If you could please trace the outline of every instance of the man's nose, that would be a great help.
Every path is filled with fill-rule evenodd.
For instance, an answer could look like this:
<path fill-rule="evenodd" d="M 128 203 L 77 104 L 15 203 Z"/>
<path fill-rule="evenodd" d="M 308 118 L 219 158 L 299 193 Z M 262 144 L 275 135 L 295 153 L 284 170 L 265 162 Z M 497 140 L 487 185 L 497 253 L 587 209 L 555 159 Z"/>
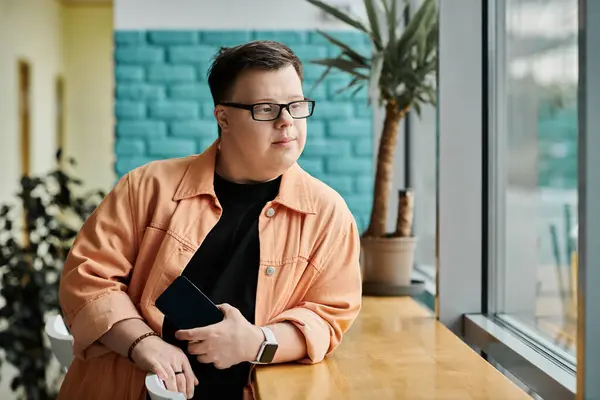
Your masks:
<path fill-rule="evenodd" d="M 288 126 L 292 125 L 293 121 L 293 119 L 291 115 L 288 111 L 287 109 L 283 108 L 277 121 L 277 124 L 283 126 Z"/>

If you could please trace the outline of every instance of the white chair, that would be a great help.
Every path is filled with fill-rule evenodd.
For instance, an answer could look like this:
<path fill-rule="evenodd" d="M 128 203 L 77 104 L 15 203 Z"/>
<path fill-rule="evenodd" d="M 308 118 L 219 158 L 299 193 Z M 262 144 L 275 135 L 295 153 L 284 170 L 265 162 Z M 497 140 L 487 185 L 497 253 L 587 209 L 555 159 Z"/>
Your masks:
<path fill-rule="evenodd" d="M 148 391 L 152 400 L 185 400 L 186 398 L 184 394 L 167 390 L 163 382 L 156 374 L 152 373 L 147 373 L 145 380 L 145 384 Z"/>
<path fill-rule="evenodd" d="M 52 351 L 62 367 L 63 371 L 67 370 L 71 363 L 73 358 L 73 337 L 70 335 L 61 315 L 49 317 L 45 325 L 45 332 L 49 339 L 51 345 Z"/>
<path fill-rule="evenodd" d="M 73 359 L 73 338 L 70 334 L 61 316 L 58 315 L 48 318 L 45 327 L 45 331 L 50 341 L 52 351 L 59 362 L 64 371 L 68 369 Z M 185 400 L 186 398 L 184 394 L 167 390 L 162 380 L 154 373 L 147 373 L 145 380 L 146 388 L 152 400 Z"/>

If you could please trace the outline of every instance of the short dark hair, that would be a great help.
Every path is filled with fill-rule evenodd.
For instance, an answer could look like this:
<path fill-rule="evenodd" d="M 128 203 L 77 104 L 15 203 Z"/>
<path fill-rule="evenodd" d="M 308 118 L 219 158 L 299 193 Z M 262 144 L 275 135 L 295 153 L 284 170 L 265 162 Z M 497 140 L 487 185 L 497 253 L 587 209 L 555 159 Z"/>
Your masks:
<path fill-rule="evenodd" d="M 228 100 L 237 79 L 242 72 L 248 70 L 259 70 L 270 71 L 277 70 L 290 65 L 294 67 L 301 81 L 303 80 L 303 69 L 301 61 L 289 47 L 279 42 L 268 40 L 256 40 L 233 47 L 222 47 L 216 55 L 208 71 L 208 82 L 215 106 L 221 102 Z"/>

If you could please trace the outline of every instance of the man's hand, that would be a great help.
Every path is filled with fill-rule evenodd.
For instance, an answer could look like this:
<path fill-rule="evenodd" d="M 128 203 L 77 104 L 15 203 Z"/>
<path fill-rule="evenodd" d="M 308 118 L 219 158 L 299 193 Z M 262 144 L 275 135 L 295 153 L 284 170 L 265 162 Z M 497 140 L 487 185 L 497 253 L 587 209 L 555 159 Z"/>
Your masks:
<path fill-rule="evenodd" d="M 227 304 L 217 305 L 224 314 L 224 320 L 216 324 L 206 327 L 177 331 L 174 336 L 180 340 L 185 340 L 189 342 L 188 349 L 189 354 L 196 355 L 199 362 L 204 363 L 213 363 L 216 368 L 225 369 L 242 362 L 255 360 L 260 347 L 264 340 L 264 335 L 261 329 L 247 321 L 239 310 Z"/>
<path fill-rule="evenodd" d="M 188 399 L 194 397 L 194 386 L 199 383 L 192 369 L 188 359 L 182 350 L 156 337 L 150 337 L 143 340 L 136 345 L 132 352 L 132 358 L 139 368 L 145 371 L 151 371 L 158 375 L 165 383 L 167 390 L 184 393 Z"/>

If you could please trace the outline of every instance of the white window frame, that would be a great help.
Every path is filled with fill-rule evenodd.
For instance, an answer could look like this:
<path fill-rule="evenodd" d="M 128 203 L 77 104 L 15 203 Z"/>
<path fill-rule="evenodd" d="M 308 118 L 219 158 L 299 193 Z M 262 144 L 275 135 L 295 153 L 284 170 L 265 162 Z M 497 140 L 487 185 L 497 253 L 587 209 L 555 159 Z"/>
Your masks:
<path fill-rule="evenodd" d="M 436 273 L 436 317 L 491 361 L 498 363 L 542 397 L 580 399 L 600 398 L 600 343 L 597 339 L 600 329 L 600 292 L 596 289 L 600 281 L 600 268 L 592 268 L 600 259 L 600 248 L 597 244 L 600 237 L 600 183 L 600 133 L 600 75 L 587 72 L 600 70 L 600 1 L 579 0 L 579 69 L 579 183 L 578 338 L 576 375 L 574 368 L 547 348 L 539 338 L 523 329 L 518 331 L 499 320 L 490 317 L 499 304 L 488 301 L 498 297 L 489 281 L 500 278 L 490 260 L 501 261 L 504 243 L 488 236 L 490 226 L 498 221 L 490 217 L 488 207 L 503 207 L 502 197 L 497 195 L 503 182 L 496 182 L 489 194 L 485 189 L 489 187 L 488 178 L 493 169 L 501 167 L 502 157 L 488 157 L 489 145 L 499 144 L 494 134 L 502 123 L 495 112 L 503 113 L 501 105 L 490 103 L 487 91 L 499 88 L 488 86 L 490 73 L 498 75 L 493 63 L 488 63 L 489 51 L 495 51 L 495 31 L 487 32 L 489 18 L 499 18 L 494 1 L 463 0 L 454 2 L 440 1 L 439 96 L 440 127 L 437 204 L 438 242 Z"/>

